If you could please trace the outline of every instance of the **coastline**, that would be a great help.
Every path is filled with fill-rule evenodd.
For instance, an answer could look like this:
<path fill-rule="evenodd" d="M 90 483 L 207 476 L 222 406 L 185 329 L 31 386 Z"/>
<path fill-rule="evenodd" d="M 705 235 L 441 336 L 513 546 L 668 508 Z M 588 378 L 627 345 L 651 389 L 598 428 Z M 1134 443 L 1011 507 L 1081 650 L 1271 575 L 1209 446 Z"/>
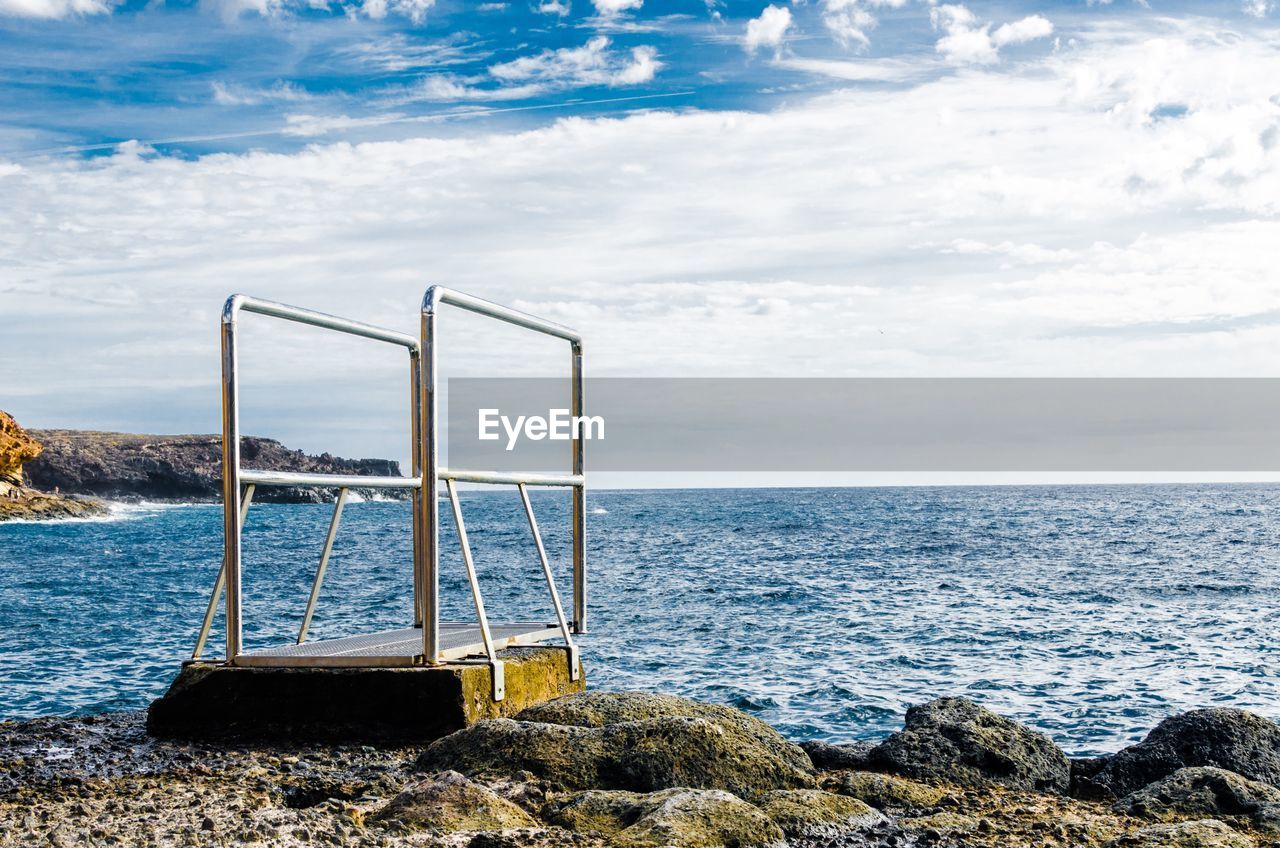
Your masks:
<path fill-rule="evenodd" d="M 143 712 L 0 722 L 0 845 L 177 845 L 190 844 L 522 847 L 526 846 L 745 848 L 749 846 L 931 846 L 984 848 L 1030 846 L 1264 848 L 1280 845 L 1280 791 L 1266 780 L 1280 782 L 1280 725 L 1243 711 L 1221 708 L 1183 714 L 1163 721 L 1144 741 L 1107 757 L 1070 761 L 1048 738 L 962 699 L 942 698 L 908 711 L 905 728 L 874 744 L 792 743 L 759 720 L 737 710 L 658 694 L 587 692 L 528 708 L 515 719 L 486 720 L 437 741 L 379 747 L 354 740 L 319 742 L 245 739 L 214 744 L 146 737 Z"/>

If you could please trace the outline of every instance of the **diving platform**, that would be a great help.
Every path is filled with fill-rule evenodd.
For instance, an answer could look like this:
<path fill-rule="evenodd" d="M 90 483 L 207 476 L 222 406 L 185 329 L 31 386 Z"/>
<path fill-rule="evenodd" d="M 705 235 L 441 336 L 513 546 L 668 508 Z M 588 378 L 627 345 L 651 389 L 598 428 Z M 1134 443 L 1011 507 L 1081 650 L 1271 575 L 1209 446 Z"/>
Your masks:
<path fill-rule="evenodd" d="M 421 628 L 406 628 L 389 631 L 251 651 L 238 657 L 236 665 L 248 667 L 411 667 L 427 664 L 423 653 Z M 479 623 L 442 623 L 440 627 L 440 646 L 439 659 L 445 662 L 488 655 Z M 562 634 L 556 624 L 522 622 L 490 624 L 492 645 L 498 650 L 513 647 L 535 645 L 555 638 Z"/>
<path fill-rule="evenodd" d="M 237 294 L 226 300 L 221 319 L 222 409 L 223 555 L 191 657 L 166 696 L 152 704 L 152 727 L 159 732 L 205 725 L 193 717 L 205 716 L 224 730 L 236 727 L 258 729 L 274 724 L 318 728 L 327 724 L 362 727 L 377 736 L 380 723 L 419 733 L 433 732 L 479 716 L 505 715 L 534 702 L 584 688 L 576 636 L 586 632 L 586 530 L 584 446 L 580 433 L 571 439 L 564 473 L 535 473 L 445 468 L 439 461 L 438 321 L 446 305 L 568 342 L 570 350 L 568 386 L 572 416 L 583 416 L 582 338 L 567 327 L 441 286 L 431 286 L 422 300 L 416 336 L 311 310 Z M 412 445 L 412 472 L 406 476 L 329 475 L 243 467 L 240 453 L 239 320 L 245 312 L 404 348 L 408 355 L 410 398 L 407 421 Z M 410 493 L 412 558 L 403 564 L 405 601 L 413 616 L 399 629 L 358 632 L 318 641 L 307 640 L 351 488 L 401 489 Z M 246 577 L 241 538 L 256 489 L 266 486 L 328 487 L 338 492 L 296 639 L 288 644 L 246 646 L 243 641 L 242 582 Z M 489 622 L 458 494 L 457 484 L 513 487 L 522 505 L 530 533 L 530 585 L 544 584 L 548 620 Z M 530 486 L 571 489 L 572 608 L 566 614 L 528 492 Z M 440 621 L 440 527 L 446 511 L 452 519 L 475 614 L 473 621 Z M 220 603 L 225 606 L 226 648 L 222 658 L 206 658 L 205 652 Z M 519 692 L 512 703 L 507 703 L 507 657 L 519 660 Z M 404 712 L 407 703 L 430 712 L 436 704 L 436 718 Z M 480 686 L 474 676 L 486 671 L 487 684 Z M 548 672 L 546 663 L 558 663 L 558 672 Z M 383 707 L 366 715 L 370 702 Z M 557 639 L 559 646 L 533 647 Z M 460 697 L 469 703 L 458 713 Z"/>

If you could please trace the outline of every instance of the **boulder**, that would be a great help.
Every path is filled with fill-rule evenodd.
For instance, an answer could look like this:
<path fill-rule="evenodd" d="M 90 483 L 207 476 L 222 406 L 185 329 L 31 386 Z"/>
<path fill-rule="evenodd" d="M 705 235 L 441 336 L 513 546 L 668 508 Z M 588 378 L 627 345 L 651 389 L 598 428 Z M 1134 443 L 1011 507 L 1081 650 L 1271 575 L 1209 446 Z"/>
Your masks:
<path fill-rule="evenodd" d="M 13 417 L 4 411 L 0 411 L 0 480 L 21 486 L 23 482 L 23 465 L 39 456 L 42 451 L 42 445 L 19 425 Z"/>
<path fill-rule="evenodd" d="M 670 845 L 685 848 L 748 848 L 752 846 L 783 846 L 786 835 L 762 811 L 731 794 L 716 790 L 674 788 L 649 794 L 598 790 L 577 793 L 550 807 L 545 814 L 548 821 L 570 830 L 601 833 L 610 837 L 610 844 L 619 848 L 665 848 Z"/>
<path fill-rule="evenodd" d="M 820 784 L 822 789 L 860 800 L 877 809 L 886 810 L 919 810 L 935 807 L 946 793 L 942 789 L 895 776 L 859 771 L 845 771 L 824 776 Z"/>
<path fill-rule="evenodd" d="M 1233 830 L 1221 822 L 1214 820 L 1199 820 L 1168 824 L 1154 825 L 1116 838 L 1107 843 L 1106 848 L 1254 848 L 1255 844 L 1251 838 Z"/>
<path fill-rule="evenodd" d="M 609 756 L 601 731 L 596 729 L 517 721 L 509 719 L 483 720 L 434 742 L 420 756 L 415 767 L 428 771 L 455 770 L 473 777 L 519 777 L 524 773 L 529 773 L 559 786 L 571 789 L 585 789 L 600 785 L 601 765 Z"/>
<path fill-rule="evenodd" d="M 1129 747 L 1106 759 L 1105 764 L 1090 778 L 1079 783 L 1111 792 L 1117 797 L 1126 796 L 1185 767 L 1209 766 L 1227 770 L 1251 779 L 1280 786 L 1280 724 L 1244 710 L 1229 708 L 1211 708 L 1184 713 L 1164 720 L 1141 742 Z"/>
<path fill-rule="evenodd" d="M 873 748 L 868 757 L 871 768 L 920 779 L 945 781 L 972 786 L 993 782 L 1013 789 L 1064 793 L 1070 788 L 1070 769 L 1066 756 L 1049 738 L 962 698 L 943 698 L 908 709 L 904 730 L 895 733 Z"/>
<path fill-rule="evenodd" d="M 887 822 L 886 818 L 862 801 L 821 790 L 779 790 L 765 793 L 756 804 L 789 838 L 835 838 L 849 832 L 871 827 Z"/>
<path fill-rule="evenodd" d="M 867 766 L 867 758 L 876 743 L 869 741 L 841 744 L 833 744 L 817 740 L 810 740 L 799 743 L 812 762 L 815 768 L 825 771 L 844 770 L 864 770 Z"/>
<path fill-rule="evenodd" d="M 773 789 L 806 788 L 814 786 L 812 773 L 784 756 L 776 746 L 765 744 L 733 727 L 708 718 L 674 716 L 606 726 L 600 730 L 612 755 L 600 770 L 607 784 L 644 791 L 675 787 L 721 789 L 745 797 Z"/>
<path fill-rule="evenodd" d="M 1233 816 L 1249 817 L 1261 829 L 1270 829 L 1280 810 L 1280 790 L 1268 784 L 1248 779 L 1227 770 L 1209 767 L 1184 768 L 1121 799 L 1115 806 L 1117 812 L 1165 822 L 1190 816 L 1210 817 Z"/>
<path fill-rule="evenodd" d="M 810 788 L 815 783 L 802 750 L 790 751 L 785 740 L 761 738 L 762 733 L 744 731 L 745 722 L 703 717 L 670 715 L 594 726 L 527 721 L 485 720 L 433 743 L 418 759 L 418 768 L 433 771 L 454 769 L 471 776 L 519 777 L 526 772 L 564 789 L 610 789 L 646 792 L 676 787 L 725 790 L 744 797 L 775 789 Z M 530 709 L 521 716 L 544 714 Z"/>
<path fill-rule="evenodd" d="M 457 772 L 450 771 L 430 776 L 406 787 L 370 820 L 381 822 L 397 822 L 411 829 L 424 829 L 444 832 L 494 830 L 538 827 L 538 823 L 518 806 L 500 797 L 487 788 L 469 780 Z"/>
<path fill-rule="evenodd" d="M 770 725 L 741 711 L 725 706 L 700 702 L 674 696 L 634 692 L 583 692 L 536 705 L 522 712 L 517 718 L 527 721 L 586 727 L 597 727 L 662 718 L 687 717 L 708 719 L 722 726 L 730 733 L 747 737 L 796 770 L 813 771 L 813 765 L 803 748 L 789 741 Z"/>

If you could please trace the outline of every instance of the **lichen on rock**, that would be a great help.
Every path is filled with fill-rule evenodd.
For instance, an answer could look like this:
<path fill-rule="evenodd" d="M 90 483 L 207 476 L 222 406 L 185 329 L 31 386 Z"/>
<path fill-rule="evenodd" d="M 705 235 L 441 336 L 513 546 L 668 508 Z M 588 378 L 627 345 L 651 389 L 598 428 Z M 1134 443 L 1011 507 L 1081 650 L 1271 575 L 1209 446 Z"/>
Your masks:
<path fill-rule="evenodd" d="M 617 691 L 613 692 L 584 692 L 532 706 L 517 717 L 527 721 L 587 727 L 598 727 L 658 718 L 687 717 L 708 719 L 723 726 L 732 733 L 748 737 L 799 771 L 813 771 L 814 766 L 802 747 L 789 741 L 770 725 L 739 710 L 720 705 L 704 703 L 670 695 Z"/>
<path fill-rule="evenodd" d="M 785 844 L 785 834 L 764 812 L 732 794 L 719 790 L 674 788 L 652 793 L 594 790 L 571 795 L 546 812 L 548 821 L 570 830 L 602 833 L 609 837 L 609 844 L 621 848 L 664 848 L 669 845 L 684 848 L 749 848 L 753 846 L 780 846 Z"/>
<path fill-rule="evenodd" d="M 1196 820 L 1169 824 L 1154 825 L 1116 838 L 1107 843 L 1106 848 L 1256 848 L 1253 839 L 1232 829 L 1222 822 L 1214 820 Z"/>
<path fill-rule="evenodd" d="M 846 833 L 874 826 L 886 821 L 886 817 L 860 800 L 819 790 L 777 790 L 766 793 L 757 801 L 757 805 L 789 838 L 834 838 Z"/>
<path fill-rule="evenodd" d="M 874 808 L 884 810 L 919 810 L 935 806 L 946 793 L 939 788 L 901 777 L 861 771 L 843 771 L 824 775 L 819 784 L 825 790 L 860 800 Z"/>
<path fill-rule="evenodd" d="M 1065 793 L 1070 788 L 1070 769 L 1066 756 L 1049 738 L 963 698 L 939 698 L 908 710 L 904 730 L 893 734 L 869 752 L 868 761 L 872 768 L 915 778 L 948 781 L 963 785 L 978 785 L 984 782 L 992 782 L 1016 789 Z"/>
<path fill-rule="evenodd" d="M 537 822 L 518 806 L 500 797 L 488 788 L 473 782 L 457 772 L 444 772 L 419 780 L 405 788 L 371 818 L 377 822 L 397 822 L 412 829 L 425 829 L 442 832 L 496 830 L 538 827 Z"/>
<path fill-rule="evenodd" d="M 814 781 L 806 754 L 771 730 L 753 726 L 755 720 L 742 714 L 726 715 L 710 709 L 702 716 L 672 714 L 668 704 L 653 717 L 593 725 L 503 720 L 483 721 L 433 743 L 419 758 L 418 768 L 429 770 L 455 769 L 470 776 L 511 777 L 526 772 L 569 790 L 598 788 L 647 792 L 676 787 L 725 790 L 746 798 L 768 790 L 813 787 Z M 565 712 L 537 707 L 525 711 L 521 717 L 580 717 L 582 705 L 591 701 L 576 694 L 552 703 L 573 702 Z M 616 717 L 644 714 L 640 712 L 618 712 Z"/>
<path fill-rule="evenodd" d="M 1211 817 L 1233 816 L 1246 817 L 1259 829 L 1271 831 L 1280 815 L 1280 790 L 1268 784 L 1252 780 L 1230 771 L 1212 767 L 1189 767 L 1184 768 L 1129 795 L 1117 802 L 1115 807 L 1118 812 L 1159 821 L 1169 821 L 1190 816 Z"/>

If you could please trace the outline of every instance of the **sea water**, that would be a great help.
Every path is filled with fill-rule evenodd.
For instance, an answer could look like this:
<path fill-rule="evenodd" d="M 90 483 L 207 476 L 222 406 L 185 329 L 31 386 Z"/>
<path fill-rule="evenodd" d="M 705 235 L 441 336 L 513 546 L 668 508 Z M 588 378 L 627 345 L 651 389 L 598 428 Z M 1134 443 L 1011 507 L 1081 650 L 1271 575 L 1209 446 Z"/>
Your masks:
<path fill-rule="evenodd" d="M 731 705 L 761 717 L 792 737 L 843 741 L 881 736 L 899 727 L 905 707 L 942 695 L 965 695 L 1045 731 L 1072 754 L 1104 753 L 1136 740 L 1166 715 L 1199 706 L 1236 706 L 1280 716 L 1277 564 L 1280 560 L 1280 487 L 1259 485 L 592 491 L 589 501 L 589 634 L 580 638 L 591 687 L 672 693 Z M 138 709 L 161 693 L 191 649 L 221 558 L 220 506 L 119 506 L 110 520 L 0 524 L 0 719 Z M 408 625 L 412 601 L 408 504 L 373 502 L 348 504 L 311 630 L 314 640 Z M 329 505 L 254 505 L 245 532 L 245 640 L 249 648 L 295 639 L 332 509 Z M 551 606 L 517 494 L 506 490 L 462 493 L 463 507 L 491 620 L 552 620 Z M 541 490 L 532 496 L 566 602 L 571 598 L 567 493 Z M 441 596 L 446 619 L 474 617 L 450 517 L 443 518 Z M 223 639 L 220 617 L 209 644 L 215 654 Z"/>

